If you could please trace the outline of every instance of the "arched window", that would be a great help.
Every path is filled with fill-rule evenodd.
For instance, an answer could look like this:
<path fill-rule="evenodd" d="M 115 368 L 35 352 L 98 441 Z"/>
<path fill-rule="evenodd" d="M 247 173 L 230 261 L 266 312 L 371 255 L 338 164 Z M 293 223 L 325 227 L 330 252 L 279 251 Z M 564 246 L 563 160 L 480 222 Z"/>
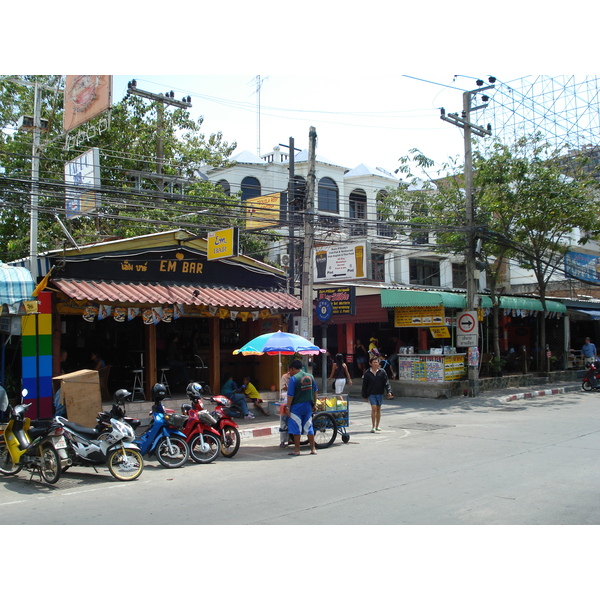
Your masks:
<path fill-rule="evenodd" d="M 367 234 L 366 218 L 367 199 L 366 193 L 361 189 L 354 189 L 349 196 L 349 208 L 350 228 L 352 236 L 363 236 Z"/>
<path fill-rule="evenodd" d="M 337 185 L 330 177 L 324 177 L 320 179 L 318 186 L 318 210 L 323 211 L 337 213 L 339 212 L 339 194 Z"/>
<path fill-rule="evenodd" d="M 242 201 L 244 201 L 254 197 L 261 196 L 261 184 L 257 178 L 248 176 L 243 179 L 241 183 Z"/>
<path fill-rule="evenodd" d="M 220 186 L 225 194 L 228 196 L 230 195 L 230 185 L 228 181 L 224 179 L 218 181 L 216 185 Z"/>

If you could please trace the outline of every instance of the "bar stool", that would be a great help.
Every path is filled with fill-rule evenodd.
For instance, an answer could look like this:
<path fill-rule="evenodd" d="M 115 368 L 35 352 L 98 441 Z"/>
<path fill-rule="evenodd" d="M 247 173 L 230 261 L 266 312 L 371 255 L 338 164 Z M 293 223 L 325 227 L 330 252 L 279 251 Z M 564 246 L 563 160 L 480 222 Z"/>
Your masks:
<path fill-rule="evenodd" d="M 146 401 L 143 383 L 143 369 L 133 369 L 134 378 L 132 396 L 132 401 L 136 401 L 136 395 L 137 396 L 141 396 L 142 399 L 137 401 Z"/>
<path fill-rule="evenodd" d="M 160 383 L 166 387 L 167 391 L 169 397 L 171 397 L 171 392 L 166 373 L 170 371 L 170 367 L 166 366 L 164 366 L 160 368 L 161 372 L 159 383 Z"/>

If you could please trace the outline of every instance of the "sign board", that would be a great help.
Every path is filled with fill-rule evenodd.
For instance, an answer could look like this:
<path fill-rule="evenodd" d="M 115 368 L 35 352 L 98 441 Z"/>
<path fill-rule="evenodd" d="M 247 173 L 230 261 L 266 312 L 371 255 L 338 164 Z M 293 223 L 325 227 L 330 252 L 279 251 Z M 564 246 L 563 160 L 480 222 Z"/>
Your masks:
<path fill-rule="evenodd" d="M 97 191 L 101 185 L 99 148 L 93 148 L 65 164 L 65 176 L 66 190 L 65 207 L 67 220 L 78 217 L 96 210 L 99 203 L 99 195 Z"/>
<path fill-rule="evenodd" d="M 448 327 L 431 327 L 430 330 L 431 333 L 433 338 L 450 338 L 450 333 Z"/>
<path fill-rule="evenodd" d="M 395 320 L 394 327 L 426 327 L 441 326 L 445 325 L 444 306 L 436 307 L 396 307 L 394 311 Z"/>
<path fill-rule="evenodd" d="M 371 259 L 370 244 L 367 240 L 359 243 L 343 245 L 322 246 L 316 248 L 314 262 L 314 283 L 328 282 L 344 280 L 366 279 L 371 277 Z"/>
<path fill-rule="evenodd" d="M 207 260 L 217 260 L 237 256 L 239 252 L 239 229 L 236 227 L 209 233 L 207 239 Z"/>
<path fill-rule="evenodd" d="M 63 126 L 64 131 L 68 132 L 110 108 L 112 91 L 112 75 L 66 75 L 64 93 L 64 103 Z"/>
<path fill-rule="evenodd" d="M 478 315 L 477 311 L 464 311 L 457 314 L 456 323 L 457 330 L 456 333 L 456 345 L 459 347 L 470 347 L 478 345 Z"/>
<path fill-rule="evenodd" d="M 331 306 L 331 315 L 354 315 L 356 311 L 356 291 L 354 286 L 330 288 L 317 290 L 317 300 L 327 300 Z"/>
<path fill-rule="evenodd" d="M 280 214 L 281 193 L 280 192 L 262 196 L 254 197 L 246 200 L 246 230 L 255 229 L 274 228 L 282 225 L 279 218 Z"/>

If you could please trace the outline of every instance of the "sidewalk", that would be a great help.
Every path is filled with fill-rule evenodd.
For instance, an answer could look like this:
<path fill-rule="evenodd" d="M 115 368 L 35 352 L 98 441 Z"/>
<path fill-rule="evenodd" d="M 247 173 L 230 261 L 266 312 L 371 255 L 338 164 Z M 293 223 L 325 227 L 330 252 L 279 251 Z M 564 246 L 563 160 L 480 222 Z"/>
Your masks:
<path fill-rule="evenodd" d="M 546 386 L 535 386 L 486 391 L 471 399 L 474 403 L 484 401 L 502 404 L 522 400 L 565 393 L 582 390 L 580 381 L 565 381 L 563 382 L 555 382 Z M 237 421 L 242 439 L 275 435 L 279 435 L 279 419 L 278 406 L 271 403 L 269 407 L 270 416 L 261 415 L 251 420 L 241 420 Z M 397 404 L 410 403 L 433 404 L 441 402 L 441 400 L 411 397 L 397 397 L 389 401 Z M 360 392 L 357 386 L 353 386 L 349 395 L 352 401 L 359 400 Z M 465 402 L 469 398 L 459 397 L 442 400 L 448 402 L 456 401 Z M 350 413 L 350 423 L 352 420 L 352 413 Z"/>

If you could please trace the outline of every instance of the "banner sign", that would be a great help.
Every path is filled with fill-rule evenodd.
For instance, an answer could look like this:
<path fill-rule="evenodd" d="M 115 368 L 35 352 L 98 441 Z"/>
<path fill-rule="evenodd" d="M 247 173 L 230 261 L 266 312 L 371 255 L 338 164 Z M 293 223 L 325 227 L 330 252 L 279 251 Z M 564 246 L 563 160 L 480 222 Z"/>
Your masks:
<path fill-rule="evenodd" d="M 582 280 L 596 283 L 600 281 L 600 257 L 583 253 L 569 252 L 565 256 L 564 260 L 565 274 L 568 277 L 573 277 Z"/>
<path fill-rule="evenodd" d="M 338 280 L 359 279 L 371 278 L 371 259 L 370 244 L 367 240 L 356 244 L 336 245 L 316 248 L 314 263 L 314 283 L 329 282 Z"/>
<path fill-rule="evenodd" d="M 436 307 L 396 307 L 394 312 L 395 320 L 394 327 L 428 327 L 441 326 L 445 325 L 444 306 Z"/>
<path fill-rule="evenodd" d="M 355 289 L 352 285 L 345 287 L 340 287 L 316 290 L 317 294 L 317 301 L 326 300 L 331 306 L 331 315 L 354 315 L 356 311 L 356 296 Z"/>
<path fill-rule="evenodd" d="M 101 185 L 99 148 L 93 148 L 65 164 L 65 176 L 66 190 L 65 207 L 67 220 L 78 217 L 85 213 L 89 213 L 95 210 L 99 204 L 97 192 Z"/>
<path fill-rule="evenodd" d="M 246 230 L 255 229 L 274 228 L 280 226 L 279 216 L 280 212 L 281 193 L 280 192 L 262 196 L 254 197 L 246 200 Z"/>
<path fill-rule="evenodd" d="M 112 89 L 112 75 L 67 75 L 65 80 L 63 127 L 64 131 L 68 132 L 110 108 Z"/>
<path fill-rule="evenodd" d="M 234 256 L 238 256 L 239 252 L 239 229 L 236 227 L 208 233 L 207 241 L 207 260 L 217 260 Z"/>

